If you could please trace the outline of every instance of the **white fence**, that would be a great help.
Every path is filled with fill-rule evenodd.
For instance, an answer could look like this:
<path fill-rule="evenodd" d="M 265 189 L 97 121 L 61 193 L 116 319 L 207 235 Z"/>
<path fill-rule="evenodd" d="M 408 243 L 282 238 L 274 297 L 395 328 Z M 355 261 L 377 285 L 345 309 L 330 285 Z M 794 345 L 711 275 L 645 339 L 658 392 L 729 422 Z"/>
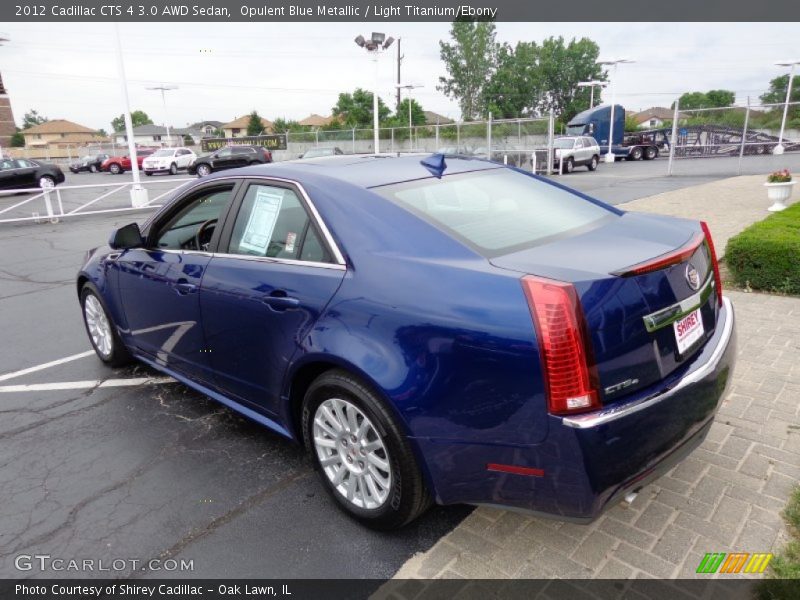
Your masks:
<path fill-rule="evenodd" d="M 146 205 L 139 207 L 131 207 L 130 195 L 122 192 L 129 192 L 135 184 L 131 181 L 118 183 L 52 187 L 43 189 L 38 188 L 0 191 L 0 201 L 13 195 L 22 194 L 33 194 L 8 206 L 0 202 L 0 223 L 39 222 L 57 222 L 62 219 L 82 216 L 141 210 L 151 210 L 162 205 L 157 203 L 188 181 L 195 181 L 195 178 L 182 178 L 163 181 L 144 181 L 139 184 L 143 187 L 163 188 L 152 190 L 155 195 L 149 198 Z M 103 208 L 97 208 L 102 202 Z M 94 196 L 100 190 L 100 195 Z"/>

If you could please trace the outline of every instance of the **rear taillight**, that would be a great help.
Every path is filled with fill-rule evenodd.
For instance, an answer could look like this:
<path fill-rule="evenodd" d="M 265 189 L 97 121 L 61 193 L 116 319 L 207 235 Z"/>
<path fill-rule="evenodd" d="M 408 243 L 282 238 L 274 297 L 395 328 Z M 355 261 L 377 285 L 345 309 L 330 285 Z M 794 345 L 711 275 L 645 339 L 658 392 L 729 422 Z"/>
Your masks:
<path fill-rule="evenodd" d="M 702 221 L 701 226 L 710 254 L 713 268 L 717 298 L 719 306 L 722 306 L 722 285 L 718 261 L 709 227 L 706 222 Z"/>
<path fill-rule="evenodd" d="M 610 274 L 623 277 L 640 275 L 663 269 L 670 266 L 682 263 L 693 255 L 703 241 L 703 236 L 698 233 L 688 242 L 679 248 L 666 254 L 657 257 L 631 266 L 619 271 Z"/>
<path fill-rule="evenodd" d="M 536 328 L 538 337 L 549 410 L 552 414 L 571 414 L 595 409 L 601 407 L 598 391 L 598 381 L 584 316 L 573 284 L 526 275 L 521 281 Z"/>

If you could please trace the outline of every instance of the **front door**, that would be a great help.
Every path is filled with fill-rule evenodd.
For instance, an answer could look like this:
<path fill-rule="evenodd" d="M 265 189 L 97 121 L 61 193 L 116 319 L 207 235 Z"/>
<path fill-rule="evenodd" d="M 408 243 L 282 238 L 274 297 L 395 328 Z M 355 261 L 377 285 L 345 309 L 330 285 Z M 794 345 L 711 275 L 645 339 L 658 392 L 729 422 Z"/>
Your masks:
<path fill-rule="evenodd" d="M 195 379 L 210 381 L 208 374 L 208 355 L 200 315 L 199 292 L 219 230 L 215 225 L 225 214 L 233 195 L 234 184 L 210 185 L 190 193 L 150 227 L 145 247 L 127 250 L 116 259 L 114 266 L 118 273 L 118 285 L 129 332 L 133 345 L 156 362 Z"/>
<path fill-rule="evenodd" d="M 284 374 L 293 356 L 338 288 L 345 274 L 345 266 L 334 260 L 331 248 L 326 242 L 319 225 L 311 216 L 299 190 L 286 183 L 250 182 L 241 199 L 235 220 L 231 216 L 220 241 L 219 250 L 208 265 L 203 283 L 201 307 L 209 353 L 219 386 L 229 393 L 272 415 L 277 415 L 280 392 Z"/>

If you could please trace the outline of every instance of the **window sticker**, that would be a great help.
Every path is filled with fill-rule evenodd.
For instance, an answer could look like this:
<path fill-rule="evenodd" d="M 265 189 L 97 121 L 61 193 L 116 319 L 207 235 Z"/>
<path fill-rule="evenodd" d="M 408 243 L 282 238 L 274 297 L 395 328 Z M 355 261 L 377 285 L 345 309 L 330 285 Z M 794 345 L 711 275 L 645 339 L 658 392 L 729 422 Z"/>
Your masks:
<path fill-rule="evenodd" d="M 239 250 L 265 256 L 281 207 L 284 195 L 284 190 L 265 187 L 258 187 L 245 230 L 239 245 Z"/>

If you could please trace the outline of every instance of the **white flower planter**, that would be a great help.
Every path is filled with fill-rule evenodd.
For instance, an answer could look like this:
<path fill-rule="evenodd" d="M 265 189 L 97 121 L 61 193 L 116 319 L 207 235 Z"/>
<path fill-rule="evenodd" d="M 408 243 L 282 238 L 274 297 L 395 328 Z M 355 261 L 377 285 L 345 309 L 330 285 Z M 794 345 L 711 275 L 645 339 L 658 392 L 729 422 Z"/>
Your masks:
<path fill-rule="evenodd" d="M 767 187 L 768 199 L 774 203 L 767 210 L 774 212 L 781 211 L 787 208 L 785 203 L 792 195 L 793 187 L 796 181 L 788 181 L 790 182 L 770 183 L 764 183 L 765 187 Z"/>

